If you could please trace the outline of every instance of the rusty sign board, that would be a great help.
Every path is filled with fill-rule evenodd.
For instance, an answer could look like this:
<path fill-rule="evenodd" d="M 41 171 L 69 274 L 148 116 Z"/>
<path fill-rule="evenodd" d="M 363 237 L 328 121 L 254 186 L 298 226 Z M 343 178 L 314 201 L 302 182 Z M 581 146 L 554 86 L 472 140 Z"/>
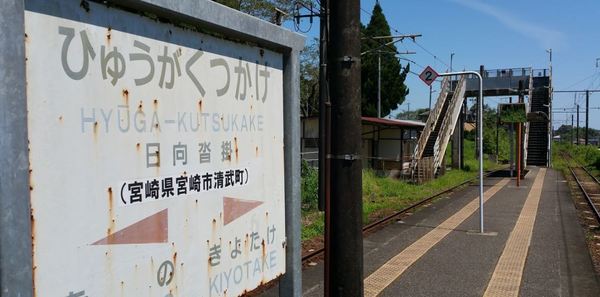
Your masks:
<path fill-rule="evenodd" d="M 147 17 L 96 4 L 92 8 L 80 7 L 78 2 L 64 5 L 80 12 L 70 17 L 33 10 L 25 10 L 27 99 L 30 152 L 31 204 L 33 251 L 33 281 L 37 296 L 237 296 L 285 273 L 286 251 L 284 192 L 283 58 L 281 53 L 250 44 L 235 42 L 160 22 Z"/>

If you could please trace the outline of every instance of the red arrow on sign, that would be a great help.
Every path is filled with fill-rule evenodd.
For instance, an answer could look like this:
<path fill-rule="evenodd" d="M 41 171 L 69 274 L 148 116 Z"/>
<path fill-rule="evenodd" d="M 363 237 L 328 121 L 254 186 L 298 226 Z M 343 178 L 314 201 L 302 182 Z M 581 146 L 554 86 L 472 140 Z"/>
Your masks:
<path fill-rule="evenodd" d="M 224 224 L 226 225 L 264 203 L 262 201 L 248 200 L 244 200 L 235 198 L 227 197 L 223 197 L 224 220 Z"/>
<path fill-rule="evenodd" d="M 429 66 L 427 66 L 421 73 L 419 76 L 419 78 L 423 81 L 429 86 L 432 84 L 439 75 L 434 69 Z"/>
<path fill-rule="evenodd" d="M 162 243 L 168 242 L 168 209 L 165 209 L 130 225 L 116 232 L 110 234 L 106 237 L 95 242 L 91 245 L 105 245 L 128 244 L 139 244 Z"/>

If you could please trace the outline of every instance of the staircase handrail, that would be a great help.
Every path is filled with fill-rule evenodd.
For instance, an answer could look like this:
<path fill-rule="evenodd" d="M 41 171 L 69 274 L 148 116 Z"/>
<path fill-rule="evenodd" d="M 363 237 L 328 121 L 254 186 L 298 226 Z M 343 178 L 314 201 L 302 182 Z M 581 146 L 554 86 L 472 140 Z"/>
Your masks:
<path fill-rule="evenodd" d="M 429 137 L 435 126 L 439 117 L 440 110 L 442 109 L 448 93 L 450 77 L 444 77 L 442 84 L 441 90 L 436 103 L 435 104 L 434 109 L 429 111 L 428 118 L 420 136 L 419 140 L 416 145 L 414 151 L 413 156 L 413 160 L 411 163 L 411 167 L 414 167 L 416 164 L 416 160 L 421 158 L 427 142 Z"/>
<path fill-rule="evenodd" d="M 443 120 L 440 132 L 438 135 L 438 139 L 435 144 L 434 155 L 434 164 L 433 173 L 436 174 L 438 169 L 442 164 L 446 149 L 459 118 L 463 102 L 466 89 L 466 76 L 461 76 L 461 77 L 453 93 L 450 104 L 447 110 L 446 115 Z"/>

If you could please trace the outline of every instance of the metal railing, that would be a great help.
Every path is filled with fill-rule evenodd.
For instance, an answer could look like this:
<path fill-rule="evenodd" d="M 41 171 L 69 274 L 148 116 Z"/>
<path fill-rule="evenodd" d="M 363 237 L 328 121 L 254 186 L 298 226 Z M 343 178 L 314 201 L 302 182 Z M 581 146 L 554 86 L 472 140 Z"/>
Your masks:
<path fill-rule="evenodd" d="M 485 78 L 518 77 L 531 77 L 534 71 L 541 71 L 539 76 L 543 76 L 544 73 L 547 73 L 545 69 L 541 69 L 533 70 L 529 67 L 523 67 L 519 68 L 494 69 L 484 70 L 481 77 Z M 452 81 L 457 81 L 461 79 L 461 77 L 465 76 L 469 79 L 476 79 L 477 77 L 473 74 L 468 74 L 464 75 L 456 75 L 450 76 Z"/>
<path fill-rule="evenodd" d="M 549 69 L 533 69 L 532 72 L 532 77 L 546 77 L 550 75 Z"/>
<path fill-rule="evenodd" d="M 437 173 L 438 168 L 444 164 L 442 164 L 447 146 L 455 128 L 460 114 L 466 88 L 466 79 L 464 75 L 459 81 L 451 99 L 450 105 L 443 120 L 440 132 L 438 139 L 435 144 L 433 170 L 434 174 Z"/>
<path fill-rule="evenodd" d="M 440 116 L 440 113 L 445 101 L 448 100 L 447 98 L 449 91 L 449 84 L 450 80 L 447 76 L 443 80 L 441 90 L 436 103 L 433 110 L 429 111 L 429 115 L 418 142 L 417 143 L 414 150 L 413 159 L 411 162 L 411 170 L 415 171 L 414 170 L 417 164 L 417 160 L 421 158 L 430 135 L 433 130 Z"/>

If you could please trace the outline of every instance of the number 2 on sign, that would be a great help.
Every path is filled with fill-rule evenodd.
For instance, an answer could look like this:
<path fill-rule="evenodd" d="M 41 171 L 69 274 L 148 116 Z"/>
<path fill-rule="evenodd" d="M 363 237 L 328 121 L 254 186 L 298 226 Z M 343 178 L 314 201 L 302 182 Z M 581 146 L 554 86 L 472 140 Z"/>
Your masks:
<path fill-rule="evenodd" d="M 432 81 L 433 79 L 433 75 L 432 71 L 426 71 L 425 74 L 425 80 L 428 81 Z"/>

